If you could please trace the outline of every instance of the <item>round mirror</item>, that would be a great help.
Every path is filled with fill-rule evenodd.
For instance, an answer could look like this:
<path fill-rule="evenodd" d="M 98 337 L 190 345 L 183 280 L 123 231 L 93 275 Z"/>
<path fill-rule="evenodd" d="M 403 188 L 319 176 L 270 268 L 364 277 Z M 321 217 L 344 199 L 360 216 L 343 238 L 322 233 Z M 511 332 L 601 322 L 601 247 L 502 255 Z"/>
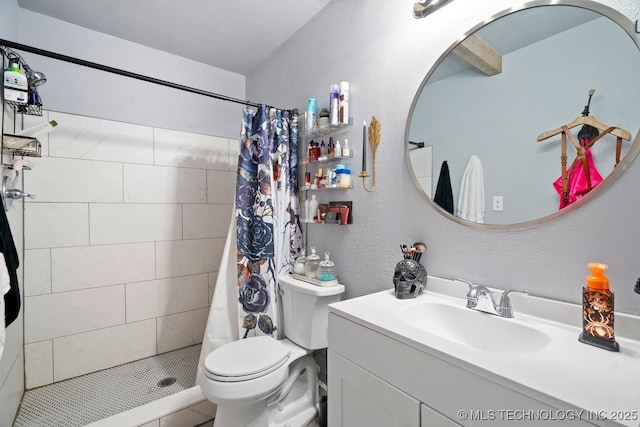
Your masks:
<path fill-rule="evenodd" d="M 635 142 L 640 125 L 640 52 L 633 34 L 633 24 L 625 17 L 601 5 L 592 10 L 582 7 L 555 4 L 536 6 L 503 14 L 475 31 L 445 53 L 427 75 L 413 102 L 407 125 L 406 158 L 414 183 L 422 196 L 448 217 L 464 224 L 486 224 L 491 228 L 520 228 L 553 219 L 584 204 L 611 183 L 635 157 L 640 142 Z M 562 188 L 562 140 L 566 146 L 566 186 Z M 577 167 L 571 167 L 581 145 L 583 149 Z M 624 23 L 626 30 L 613 19 Z M 586 140 L 584 131 L 591 131 Z M 569 132 L 562 132 L 565 124 Z"/>

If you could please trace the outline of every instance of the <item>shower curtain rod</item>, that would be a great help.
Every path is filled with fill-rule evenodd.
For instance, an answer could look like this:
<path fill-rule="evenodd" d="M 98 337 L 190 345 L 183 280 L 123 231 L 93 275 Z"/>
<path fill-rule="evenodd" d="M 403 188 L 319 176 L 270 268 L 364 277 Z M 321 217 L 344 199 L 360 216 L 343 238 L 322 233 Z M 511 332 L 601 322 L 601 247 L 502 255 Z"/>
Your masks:
<path fill-rule="evenodd" d="M 260 104 L 227 96 L 190 87 L 132 72 L 115 68 L 65 55 L 2 39 L 0 39 L 0 46 L 3 46 L 59 60 L 127 77 L 176 89 L 213 98 L 225 101 L 251 106 L 258 108 Z"/>

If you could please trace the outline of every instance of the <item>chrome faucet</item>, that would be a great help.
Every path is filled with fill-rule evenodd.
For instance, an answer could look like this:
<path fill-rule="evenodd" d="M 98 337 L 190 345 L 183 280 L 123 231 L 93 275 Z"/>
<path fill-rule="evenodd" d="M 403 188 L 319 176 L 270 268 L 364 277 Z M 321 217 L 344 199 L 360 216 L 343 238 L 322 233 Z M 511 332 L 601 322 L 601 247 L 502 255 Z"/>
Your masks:
<path fill-rule="evenodd" d="M 469 286 L 469 290 L 467 294 L 467 302 L 466 307 L 472 309 L 496 315 L 505 318 L 514 318 L 509 294 L 514 293 L 529 294 L 526 290 L 522 291 L 508 290 L 504 291 L 501 296 L 498 304 L 495 303 L 492 296 L 492 291 L 481 285 L 475 285 L 468 281 L 461 279 L 457 279 L 455 280 L 465 283 Z"/>

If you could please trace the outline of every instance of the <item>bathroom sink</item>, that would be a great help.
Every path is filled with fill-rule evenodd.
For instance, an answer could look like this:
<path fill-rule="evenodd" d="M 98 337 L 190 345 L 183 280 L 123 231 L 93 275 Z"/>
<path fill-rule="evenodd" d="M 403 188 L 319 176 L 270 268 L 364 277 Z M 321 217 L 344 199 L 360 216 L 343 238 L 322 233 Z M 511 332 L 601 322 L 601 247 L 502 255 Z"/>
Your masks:
<path fill-rule="evenodd" d="M 523 323 L 517 318 L 504 318 L 470 309 L 463 305 L 456 305 L 443 302 L 423 301 L 397 311 L 397 315 L 401 321 L 438 337 L 464 345 L 475 349 L 489 352 L 510 353 L 530 353 L 539 351 L 549 344 L 550 338 L 547 334 Z"/>

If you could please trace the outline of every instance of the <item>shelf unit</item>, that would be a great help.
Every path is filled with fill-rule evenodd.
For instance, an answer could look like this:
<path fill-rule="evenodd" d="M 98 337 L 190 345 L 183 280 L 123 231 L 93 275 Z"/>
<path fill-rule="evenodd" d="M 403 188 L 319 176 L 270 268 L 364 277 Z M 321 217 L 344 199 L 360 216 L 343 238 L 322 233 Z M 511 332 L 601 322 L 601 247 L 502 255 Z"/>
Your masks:
<path fill-rule="evenodd" d="M 330 170 L 332 165 L 343 163 L 347 166 L 353 160 L 352 150 L 348 155 L 329 156 L 312 159 L 307 155 L 301 158 L 300 177 L 300 183 L 299 190 L 301 194 L 306 194 L 318 192 L 333 193 L 337 194 L 353 188 L 353 179 L 351 179 L 350 185 L 345 187 L 331 186 L 331 183 L 327 186 L 316 188 L 305 184 L 305 173 L 309 172 L 313 181 L 314 168 L 323 168 L 323 175 L 327 168 Z M 311 141 L 318 141 L 320 137 L 326 144 L 328 138 L 333 137 L 334 139 L 343 140 L 343 138 L 335 138 L 350 131 L 353 129 L 353 119 L 350 118 L 349 123 L 336 126 L 330 126 L 310 131 L 302 132 L 304 152 L 308 154 Z M 307 218 L 308 213 L 303 209 L 301 209 L 304 216 L 300 218 L 300 222 L 305 225 L 309 224 L 328 225 L 343 225 L 339 222 L 331 222 L 315 221 Z M 348 203 L 349 207 L 353 207 L 351 202 L 327 201 L 319 200 L 320 206 L 332 203 Z M 349 221 L 347 225 L 352 223 L 352 216 L 350 208 L 349 217 Z M 306 112 L 303 116 L 306 124 Z M 305 203 L 301 199 L 301 206 Z M 335 208 L 338 206 L 329 206 Z"/>
<path fill-rule="evenodd" d="M 9 154 L 12 161 L 16 156 L 25 157 L 41 157 L 42 146 L 40 142 L 37 138 L 29 137 L 5 132 L 3 127 L 2 132 L 2 158 L 0 162 L 3 166 L 12 169 L 11 162 L 5 164 L 4 159 L 5 152 Z M 14 130 L 15 132 L 16 115 L 43 116 L 42 106 L 39 104 L 24 104 L 8 100 L 4 100 L 5 104 L 9 106 L 13 110 L 14 116 Z M 15 148 L 7 146 L 10 144 L 19 146 Z M 27 165 L 22 168 L 28 170 Z"/>

